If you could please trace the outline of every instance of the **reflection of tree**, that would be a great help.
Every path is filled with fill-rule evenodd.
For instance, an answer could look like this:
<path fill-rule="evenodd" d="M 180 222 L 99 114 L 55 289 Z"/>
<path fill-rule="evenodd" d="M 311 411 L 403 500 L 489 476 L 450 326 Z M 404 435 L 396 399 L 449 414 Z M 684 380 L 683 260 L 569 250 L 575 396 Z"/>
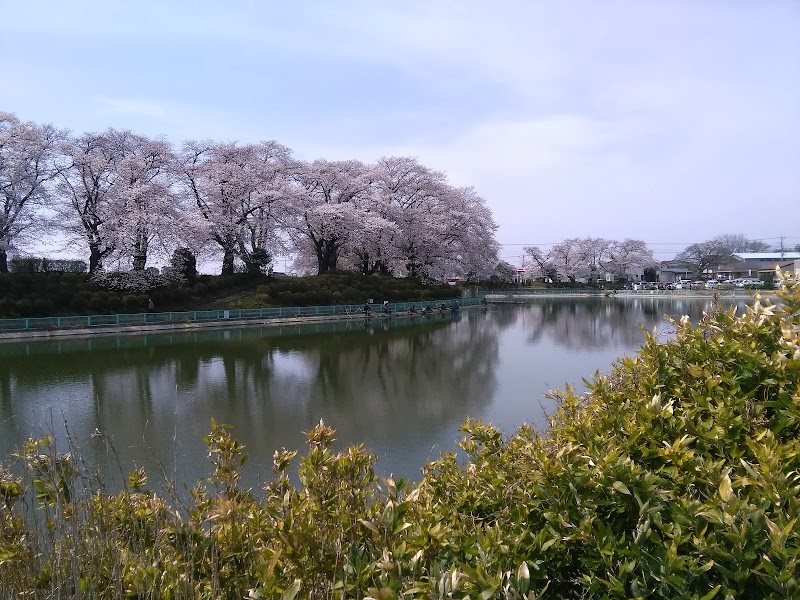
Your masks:
<path fill-rule="evenodd" d="M 55 410 L 57 423 L 67 422 L 72 438 L 103 453 L 102 443 L 89 441 L 95 429 L 110 435 L 126 464 L 152 464 L 153 454 L 168 469 L 193 480 L 207 472 L 201 440 L 212 418 L 234 424 L 236 433 L 260 465 L 270 465 L 272 452 L 281 446 L 298 447 L 302 442 L 302 433 L 322 418 L 336 426 L 340 443 L 366 442 L 370 446 L 377 440 L 412 440 L 446 426 L 456 427 L 492 399 L 494 366 L 498 356 L 496 324 L 491 320 L 438 314 L 373 321 L 365 328 L 363 320 L 315 326 L 194 331 L 189 333 L 88 339 L 0 347 L 0 389 L 4 418 L 0 425 L 0 450 L 6 456 L 20 439 L 43 431 L 41 419 Z"/>
<path fill-rule="evenodd" d="M 497 339 L 491 324 L 477 322 L 471 326 L 457 322 L 445 327 L 450 321 L 417 319 L 418 325 L 400 328 L 390 326 L 388 330 L 378 327 L 372 334 L 340 336 L 318 340 L 302 354 L 307 382 L 297 400 L 312 420 L 335 409 L 340 439 L 361 440 L 368 438 L 389 439 L 419 434 L 419 430 L 440 428 L 444 423 L 459 424 L 482 404 L 491 400 L 494 382 L 492 373 L 497 356 Z"/>
<path fill-rule="evenodd" d="M 508 310 L 506 306 L 500 307 L 492 307 L 491 309 L 487 309 L 487 315 L 496 325 L 499 329 L 503 330 L 511 326 L 517 322 L 517 316 L 516 311 Z"/>
<path fill-rule="evenodd" d="M 666 298 L 637 298 L 608 297 L 604 298 L 559 298 L 537 299 L 526 307 L 524 322 L 531 343 L 539 342 L 546 338 L 556 345 L 579 350 L 637 346 L 644 340 L 643 329 L 652 332 L 656 327 L 659 331 L 667 329 L 666 315 L 677 317 L 686 314 L 696 323 L 701 317 L 704 310 L 710 309 L 712 302 L 708 299 L 683 301 L 676 302 Z"/>

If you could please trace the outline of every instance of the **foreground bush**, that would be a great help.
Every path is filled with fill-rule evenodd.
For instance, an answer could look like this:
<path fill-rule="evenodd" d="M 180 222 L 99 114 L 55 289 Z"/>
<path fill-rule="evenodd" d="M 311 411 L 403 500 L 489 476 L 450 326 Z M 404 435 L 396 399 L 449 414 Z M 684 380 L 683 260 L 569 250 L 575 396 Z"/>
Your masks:
<path fill-rule="evenodd" d="M 195 488 L 189 505 L 147 491 L 147 474 L 132 472 L 125 490 L 115 495 L 94 487 L 76 457 L 56 454 L 49 440 L 31 441 L 0 474 L 0 597 L 271 598 L 634 598 L 798 598 L 797 570 L 800 542 L 800 285 L 795 283 L 782 292 L 780 306 L 762 305 L 758 298 L 743 317 L 726 311 L 709 314 L 696 328 L 681 320 L 674 340 L 663 345 L 650 338 L 636 357 L 621 360 L 610 374 L 596 377 L 584 397 L 565 390 L 550 430 L 540 435 L 525 426 L 508 440 L 490 426 L 468 421 L 462 443 L 466 461 L 449 454 L 425 467 L 423 480 L 414 486 L 375 478 L 375 457 L 360 447 L 332 452 L 333 431 L 321 424 L 307 433 L 309 448 L 298 464 L 299 487 L 292 486 L 287 473 L 296 453 L 282 449 L 274 454 L 275 475 L 260 501 L 238 485 L 244 450 L 224 427 L 213 423 L 207 441 L 214 474 Z"/>

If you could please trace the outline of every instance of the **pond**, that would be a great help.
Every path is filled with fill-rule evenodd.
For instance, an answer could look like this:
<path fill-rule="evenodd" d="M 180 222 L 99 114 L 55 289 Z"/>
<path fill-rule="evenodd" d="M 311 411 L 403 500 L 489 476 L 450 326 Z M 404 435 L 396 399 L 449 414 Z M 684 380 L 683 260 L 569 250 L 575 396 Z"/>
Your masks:
<path fill-rule="evenodd" d="M 689 315 L 695 323 L 710 306 L 710 299 L 620 298 L 536 298 L 524 303 L 473 308 L 452 314 L 332 322 L 278 327 L 247 327 L 184 332 L 0 343 L 0 454 L 6 458 L 30 436 L 54 435 L 61 449 L 76 448 L 91 469 L 97 468 L 113 487 L 134 467 L 144 466 L 153 480 L 164 475 L 186 486 L 211 473 L 202 437 L 209 431 L 211 418 L 232 425 L 235 437 L 245 444 L 250 458 L 245 471 L 245 484 L 256 489 L 271 477 L 272 453 L 281 447 L 304 450 L 304 434 L 321 419 L 336 429 L 336 448 L 361 443 L 378 455 L 377 473 L 418 479 L 424 463 L 458 447 L 459 428 L 468 417 L 494 423 L 510 435 L 524 422 L 544 430 L 555 404 L 544 395 L 569 383 L 583 391 L 582 380 L 609 369 L 617 357 L 633 354 L 644 340 L 643 328 L 665 337 L 671 334 L 663 315 Z"/>

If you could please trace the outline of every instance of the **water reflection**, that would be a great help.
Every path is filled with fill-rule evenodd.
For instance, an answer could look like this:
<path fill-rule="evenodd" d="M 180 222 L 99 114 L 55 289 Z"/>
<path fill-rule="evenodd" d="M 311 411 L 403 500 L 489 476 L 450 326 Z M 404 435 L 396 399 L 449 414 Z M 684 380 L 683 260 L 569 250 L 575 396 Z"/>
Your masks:
<path fill-rule="evenodd" d="M 637 348 L 644 340 L 643 330 L 654 333 L 662 340 L 674 333 L 674 328 L 664 319 L 666 314 L 677 318 L 688 313 L 696 322 L 704 311 L 712 310 L 712 299 L 674 300 L 661 297 L 649 298 L 645 297 L 627 298 L 610 296 L 602 298 L 561 298 L 541 299 L 528 305 L 525 317 L 525 325 L 531 343 L 541 343 L 545 340 L 550 343 L 567 348 L 581 350 L 616 348 Z"/>
<path fill-rule="evenodd" d="M 438 315 L 353 322 L 325 327 L 295 328 L 293 336 L 271 328 L 255 328 L 3 345 L 0 372 L 0 433 L 4 455 L 28 436 L 53 433 L 63 441 L 68 433 L 98 459 L 106 450 L 102 441 L 90 439 L 96 429 L 110 435 L 127 465 L 144 464 L 152 467 L 155 454 L 168 473 L 190 481 L 207 473 L 201 439 L 212 418 L 235 425 L 235 435 L 247 445 L 260 478 L 268 475 L 273 450 L 282 446 L 301 447 L 302 433 L 322 418 L 335 427 L 341 443 L 364 443 L 380 452 L 388 471 L 414 474 L 437 447 L 442 429 L 451 431 L 493 397 L 498 342 L 490 322 L 474 317 Z"/>
<path fill-rule="evenodd" d="M 208 430 L 211 418 L 234 425 L 236 437 L 246 444 L 251 460 L 246 482 L 254 488 L 270 477 L 272 453 L 279 447 L 303 448 L 303 433 L 322 418 L 337 429 L 338 445 L 362 442 L 380 456 L 378 471 L 416 478 L 423 463 L 455 447 L 459 427 L 468 416 L 491 421 L 510 432 L 525 421 L 544 428 L 546 411 L 554 408 L 542 398 L 546 391 L 591 375 L 595 369 L 606 370 L 619 355 L 635 351 L 644 338 L 640 326 L 652 329 L 663 324 L 663 314 L 699 316 L 708 305 L 700 301 L 682 304 L 660 299 L 579 299 L 569 298 L 465 310 L 460 315 L 436 314 L 274 328 L 254 327 L 139 336 L 121 336 L 0 344 L 0 452 L 5 456 L 27 438 L 53 432 L 63 447 L 69 434 L 90 461 L 117 478 L 136 464 L 157 475 L 161 468 L 179 481 L 193 482 L 210 472 L 201 438 Z M 102 439 L 91 436 L 96 430 L 107 434 L 120 454 L 121 470 Z"/>

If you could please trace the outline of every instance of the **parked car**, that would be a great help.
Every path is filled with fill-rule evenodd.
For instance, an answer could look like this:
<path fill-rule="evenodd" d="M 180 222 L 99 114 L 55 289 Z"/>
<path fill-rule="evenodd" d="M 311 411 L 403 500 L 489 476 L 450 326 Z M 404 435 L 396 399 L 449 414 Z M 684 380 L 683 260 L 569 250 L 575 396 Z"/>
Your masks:
<path fill-rule="evenodd" d="M 719 288 L 719 283 L 715 280 L 710 280 L 706 282 L 705 283 L 705 288 L 710 290 L 714 290 Z"/>
<path fill-rule="evenodd" d="M 734 280 L 734 286 L 738 288 L 758 288 L 762 287 L 764 282 L 757 278 L 742 278 Z"/>

